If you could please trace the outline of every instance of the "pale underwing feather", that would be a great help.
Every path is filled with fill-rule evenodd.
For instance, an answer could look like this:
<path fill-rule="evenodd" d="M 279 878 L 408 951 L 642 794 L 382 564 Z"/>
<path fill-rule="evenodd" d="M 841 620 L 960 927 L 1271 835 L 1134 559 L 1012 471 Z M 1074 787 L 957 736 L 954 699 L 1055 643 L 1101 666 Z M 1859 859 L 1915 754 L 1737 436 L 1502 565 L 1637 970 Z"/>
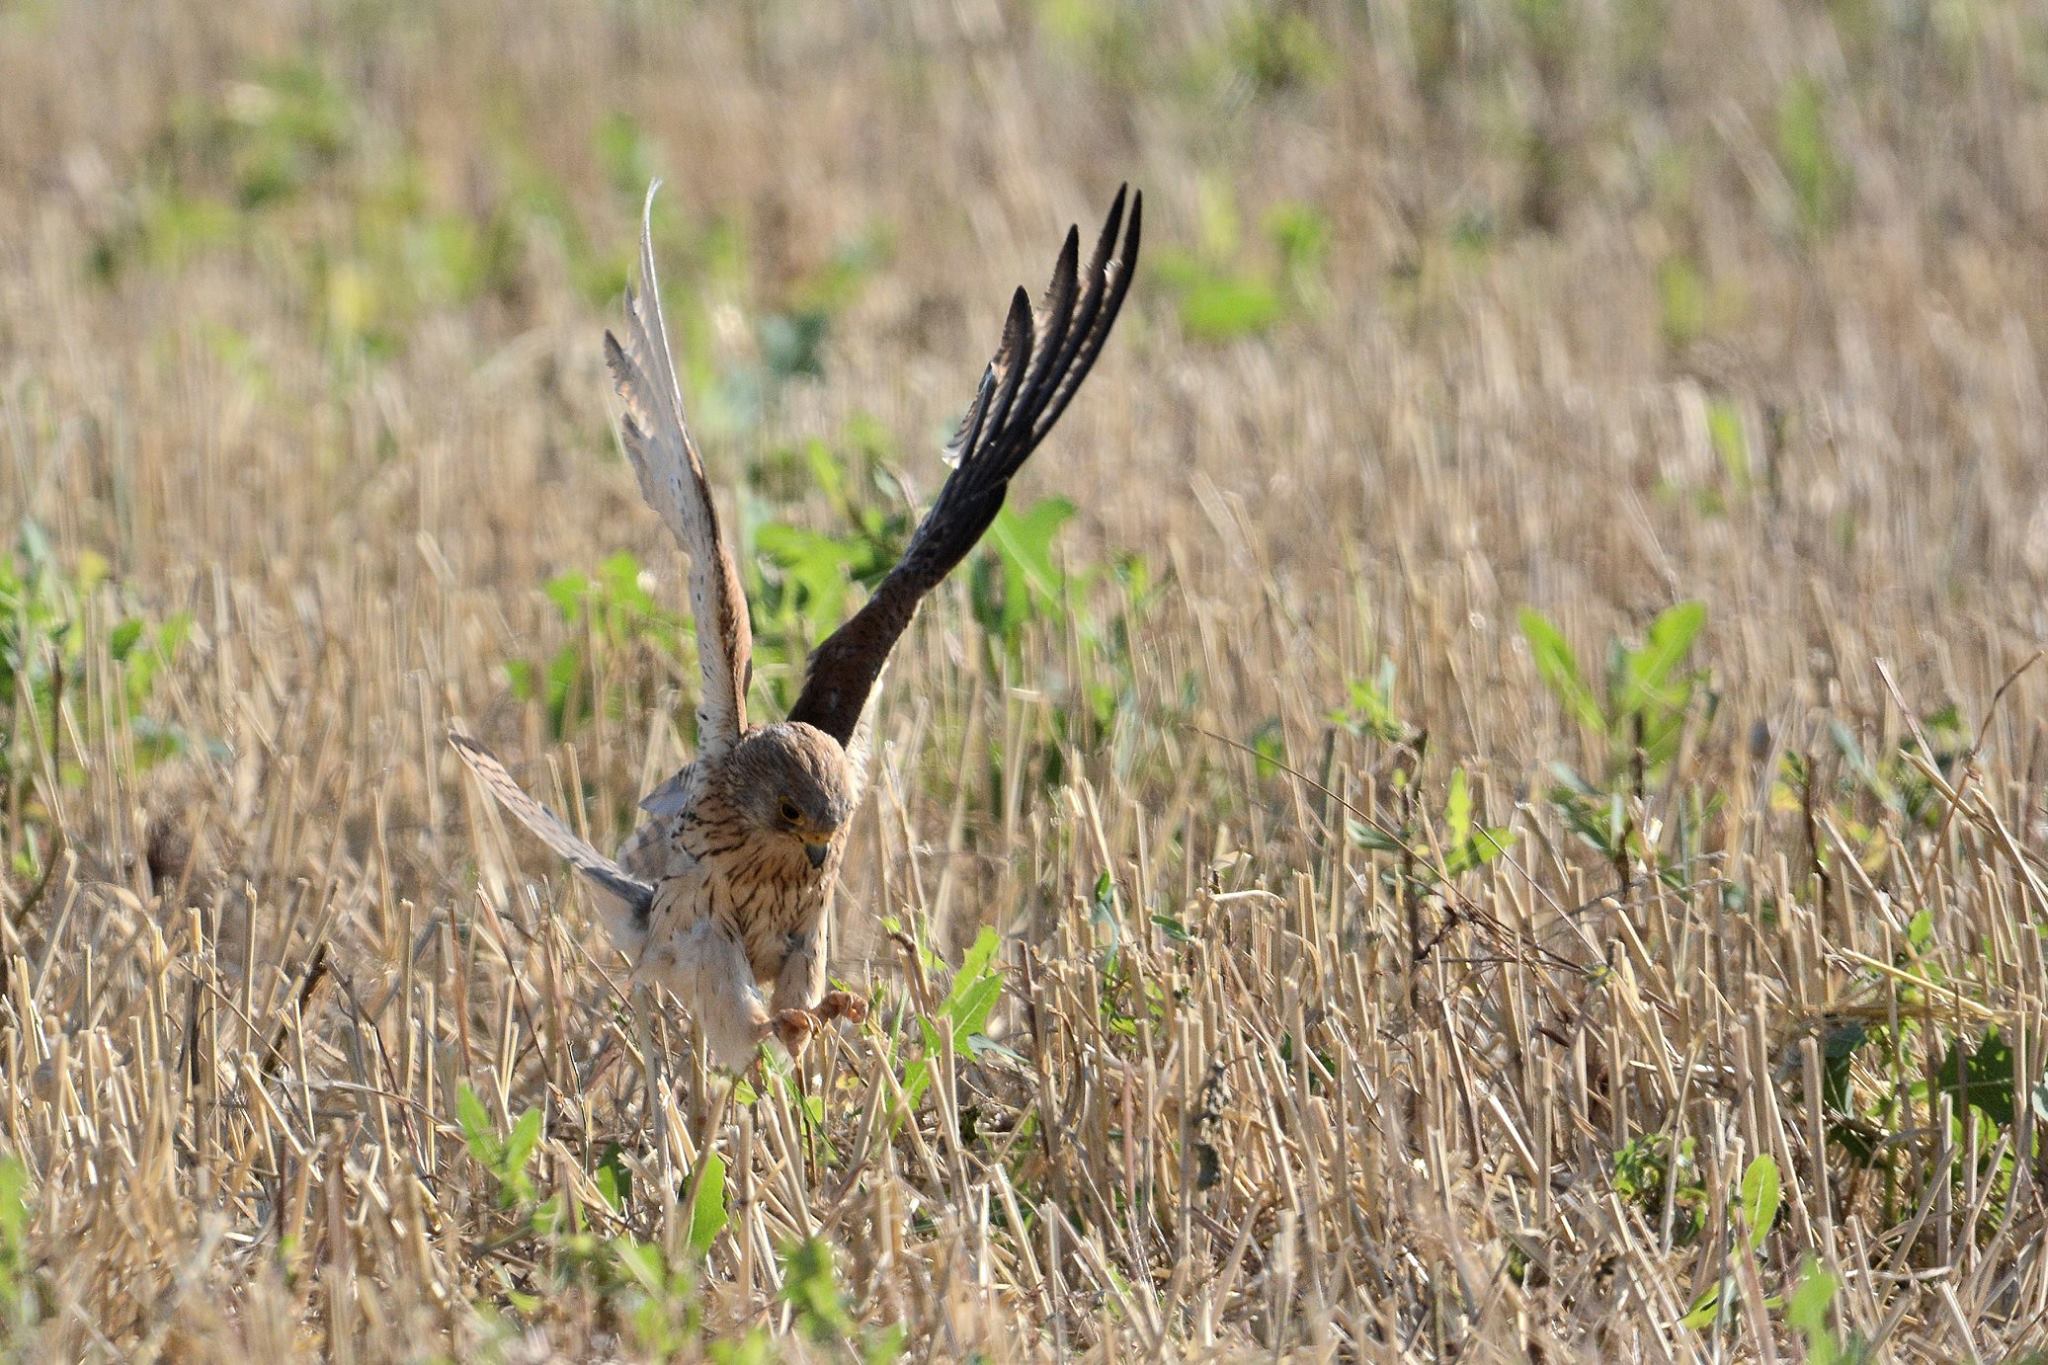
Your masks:
<path fill-rule="evenodd" d="M 650 186 L 643 215 L 640 290 L 626 292 L 625 343 L 607 331 L 606 355 L 624 411 L 621 432 L 644 498 L 662 519 L 688 557 L 691 605 L 696 627 L 702 687 L 698 713 L 698 753 L 703 758 L 717 757 L 735 745 L 746 729 L 745 694 L 750 668 L 751 636 L 747 609 L 735 561 L 724 539 L 700 455 L 688 433 L 679 383 L 665 334 L 651 236 L 651 212 L 658 181 Z"/>

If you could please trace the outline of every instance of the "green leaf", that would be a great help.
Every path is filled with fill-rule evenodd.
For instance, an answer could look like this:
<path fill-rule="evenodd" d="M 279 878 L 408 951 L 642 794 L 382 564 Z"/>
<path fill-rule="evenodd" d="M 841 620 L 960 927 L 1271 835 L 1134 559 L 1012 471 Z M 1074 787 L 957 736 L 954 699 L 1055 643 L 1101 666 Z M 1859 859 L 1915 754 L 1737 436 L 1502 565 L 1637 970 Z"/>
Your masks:
<path fill-rule="evenodd" d="M 696 1206 L 693 1212 L 689 1242 L 691 1252 L 700 1257 L 707 1253 L 718 1235 L 727 1226 L 728 1214 L 725 1195 L 727 1167 L 723 1158 L 715 1153 L 707 1153 Z"/>
<path fill-rule="evenodd" d="M 1739 410 L 1728 399 L 1716 398 L 1707 402 L 1706 413 L 1711 444 L 1720 458 L 1726 475 L 1737 490 L 1747 490 L 1752 482 L 1752 464 Z"/>
<path fill-rule="evenodd" d="M 1817 81 L 1804 77 L 1791 81 L 1779 100 L 1776 121 L 1776 149 L 1778 161 L 1793 195 L 1802 228 L 1817 236 L 1835 225 L 1846 211 L 1852 186 L 1852 170 L 1841 157 L 1828 130 L 1825 91 Z"/>
<path fill-rule="evenodd" d="M 956 1040 L 973 1033 L 982 1031 L 999 997 L 1003 983 L 1000 975 L 990 974 L 980 978 L 952 1008 Z"/>
<path fill-rule="evenodd" d="M 613 1242 L 620 1267 L 644 1291 L 650 1294 L 660 1294 L 666 1279 L 660 1246 L 638 1241 L 630 1236 L 623 1236 Z"/>
<path fill-rule="evenodd" d="M 565 622 L 573 623 L 579 619 L 584 601 L 590 595 L 591 585 L 587 576 L 579 571 L 572 570 L 548 581 L 543 590 Z"/>
<path fill-rule="evenodd" d="M 1471 833 L 1472 801 L 1465 769 L 1455 767 L 1451 775 L 1444 817 L 1448 844 L 1463 845 L 1469 840 Z"/>
<path fill-rule="evenodd" d="M 1967 1051 L 1961 1040 L 1951 1046 L 1937 1073 L 1939 1088 L 1978 1109 L 2000 1127 L 2010 1127 L 2014 1121 L 2017 1104 L 2012 1049 L 2002 1040 L 1997 1027 L 1988 1029 L 1976 1048 Z"/>
<path fill-rule="evenodd" d="M 1785 1309 L 1787 1323 L 1805 1337 L 1808 1349 L 1807 1365 L 1834 1365 L 1843 1359 L 1844 1353 L 1833 1335 L 1828 1322 L 1829 1311 L 1839 1286 L 1835 1277 L 1822 1268 L 1816 1257 L 1808 1254 L 1802 1261 L 1798 1286 L 1789 1297 Z"/>
<path fill-rule="evenodd" d="M 1741 1180 L 1740 1199 L 1748 1248 L 1752 1253 L 1758 1249 L 1774 1223 L 1780 1206 L 1781 1192 L 1780 1173 L 1774 1160 L 1767 1155 L 1760 1155 L 1749 1163 Z"/>
<path fill-rule="evenodd" d="M 861 1357 L 865 1365 L 890 1365 L 904 1354 L 907 1342 L 907 1333 L 902 1323 L 894 1323 L 874 1334 L 864 1341 L 861 1348 Z"/>
<path fill-rule="evenodd" d="M 1179 301 L 1180 323 L 1189 336 L 1199 341 L 1223 342 L 1263 332 L 1280 320 L 1285 310 L 1279 293 L 1271 284 L 1250 277 L 1220 274 L 1206 274 L 1189 281 Z"/>
<path fill-rule="evenodd" d="M 1392 835 L 1375 826 L 1353 819 L 1346 818 L 1346 835 L 1354 845 L 1374 852 L 1393 853 L 1402 851 L 1402 843 Z"/>
<path fill-rule="evenodd" d="M 521 1170 L 527 1165 L 541 1137 L 543 1120 L 542 1110 L 537 1107 L 530 1107 L 521 1116 L 514 1128 L 505 1150 L 505 1164 L 508 1169 Z"/>
<path fill-rule="evenodd" d="M 144 624 L 140 619 L 130 618 L 118 624 L 109 635 L 108 644 L 110 656 L 117 662 L 124 662 L 143 636 Z"/>
<path fill-rule="evenodd" d="M 1054 559 L 1052 547 L 1058 528 L 1075 514 L 1075 505 L 1061 497 L 1044 498 L 1021 512 L 1007 507 L 998 512 L 987 536 L 996 556 L 977 560 L 973 577 L 973 603 L 977 621 L 990 633 L 1014 647 L 1025 623 L 1038 613 L 1057 610 L 1061 602 L 1065 579 Z"/>
<path fill-rule="evenodd" d="M 18 1158 L 10 1156 L 0 1159 L 0 1295 L 10 1296 L 25 1263 L 25 1243 L 29 1218 L 28 1198 L 29 1174 L 25 1164 Z"/>
<path fill-rule="evenodd" d="M 457 1118 L 470 1154 L 482 1165 L 495 1172 L 500 1167 L 503 1149 L 485 1106 L 472 1088 L 466 1082 L 459 1087 L 457 1101 Z"/>
<path fill-rule="evenodd" d="M 1280 774 L 1285 758 L 1285 742 L 1280 720 L 1273 719 L 1267 721 L 1253 734 L 1250 747 L 1254 750 L 1256 775 L 1262 782 Z"/>
<path fill-rule="evenodd" d="M 1455 876 L 1490 862 L 1504 854 L 1516 841 L 1516 836 L 1507 827 L 1491 827 L 1480 830 L 1464 843 L 1451 849 L 1445 856 L 1445 870 L 1447 874 Z"/>
<path fill-rule="evenodd" d="M 1712 1326 L 1720 1314 L 1724 1292 L 1728 1285 L 1727 1281 L 1723 1280 L 1708 1288 L 1695 1299 L 1687 1312 L 1680 1320 L 1680 1325 L 1694 1331 L 1702 1331 Z"/>
<path fill-rule="evenodd" d="M 955 978 L 953 990 L 956 997 L 962 992 L 965 986 L 986 973 L 1000 945 L 1000 937 L 992 926 L 983 926 L 972 945 L 966 950 Z"/>
<path fill-rule="evenodd" d="M 622 1212 L 631 1197 L 632 1185 L 632 1172 L 623 1162 L 620 1144 L 613 1142 L 607 1146 L 594 1173 L 594 1180 L 601 1195 L 614 1213 Z"/>
<path fill-rule="evenodd" d="M 822 1238 L 812 1237 L 794 1245 L 783 1255 L 784 1283 L 782 1296 L 794 1309 L 798 1324 L 812 1340 L 821 1343 L 844 1340 L 852 1334 L 853 1320 L 835 1282 L 831 1247 Z"/>
<path fill-rule="evenodd" d="M 1561 705 L 1585 726 L 1605 735 L 1609 728 L 1600 704 L 1585 681 L 1574 655 L 1562 634 L 1550 620 L 1532 608 L 1524 608 L 1519 615 L 1519 622 L 1541 677 Z"/>
<path fill-rule="evenodd" d="M 1659 615 L 1648 630 L 1644 645 L 1627 656 L 1622 694 L 1615 699 L 1615 710 L 1618 715 L 1646 712 L 1650 707 L 1683 705 L 1686 689 L 1673 687 L 1673 673 L 1684 662 L 1707 617 L 1704 604 L 1695 600 L 1677 604 Z"/>

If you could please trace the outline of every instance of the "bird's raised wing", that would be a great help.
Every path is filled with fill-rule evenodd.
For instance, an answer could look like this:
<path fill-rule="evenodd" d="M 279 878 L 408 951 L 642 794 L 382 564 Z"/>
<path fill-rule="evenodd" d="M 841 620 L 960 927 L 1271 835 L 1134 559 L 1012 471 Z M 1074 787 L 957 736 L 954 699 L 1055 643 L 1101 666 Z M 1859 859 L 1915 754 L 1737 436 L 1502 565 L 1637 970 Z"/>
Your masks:
<path fill-rule="evenodd" d="M 1132 195 L 1125 227 L 1126 191 L 1120 188 L 1084 275 L 1077 277 L 1078 231 L 1071 228 L 1048 287 L 1035 312 L 1023 288 L 1014 295 L 999 350 L 985 371 L 975 397 L 946 452 L 956 466 L 913 535 L 903 557 L 861 609 L 817 648 L 789 720 L 807 722 L 847 744 L 892 647 L 909 623 L 921 598 L 942 580 L 983 535 L 1002 506 L 1011 478 L 1053 427 L 1097 357 L 1127 293 L 1140 247 L 1142 194 Z"/>
<path fill-rule="evenodd" d="M 651 208 L 659 181 L 650 184 L 643 216 L 640 292 L 627 291 L 625 343 L 608 331 L 605 337 L 606 356 L 624 411 L 621 430 L 644 497 L 663 519 L 690 560 L 690 589 L 702 678 L 702 693 L 698 708 L 698 752 L 712 759 L 736 744 L 746 728 L 745 695 L 750 672 L 751 636 L 747 608 L 736 564 L 724 540 L 700 456 L 686 427 L 680 389 L 665 333 L 651 239 Z"/>
<path fill-rule="evenodd" d="M 523 790 L 490 752 L 465 735 L 451 732 L 448 738 L 483 785 L 502 806 L 585 877 L 626 904 L 636 922 L 645 925 L 652 908 L 655 887 L 629 874 L 574 833 L 561 819 Z"/>

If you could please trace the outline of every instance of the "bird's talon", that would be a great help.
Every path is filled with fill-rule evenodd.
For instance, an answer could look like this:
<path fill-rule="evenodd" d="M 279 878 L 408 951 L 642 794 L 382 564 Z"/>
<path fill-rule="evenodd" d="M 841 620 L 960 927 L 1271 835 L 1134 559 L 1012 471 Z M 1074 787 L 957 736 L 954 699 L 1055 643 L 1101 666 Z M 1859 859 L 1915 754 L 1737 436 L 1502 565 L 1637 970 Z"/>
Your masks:
<path fill-rule="evenodd" d="M 786 1009 L 779 1012 L 775 1021 L 775 1033 L 785 1048 L 793 1055 L 799 1052 L 808 1042 L 818 1024 L 817 1018 L 811 1011 L 800 1009 Z"/>
<path fill-rule="evenodd" d="M 834 990 L 826 993 L 815 1010 L 820 1020 L 844 1019 L 851 1024 L 858 1025 L 866 1020 L 868 1012 L 868 1003 L 864 998 L 842 990 Z"/>

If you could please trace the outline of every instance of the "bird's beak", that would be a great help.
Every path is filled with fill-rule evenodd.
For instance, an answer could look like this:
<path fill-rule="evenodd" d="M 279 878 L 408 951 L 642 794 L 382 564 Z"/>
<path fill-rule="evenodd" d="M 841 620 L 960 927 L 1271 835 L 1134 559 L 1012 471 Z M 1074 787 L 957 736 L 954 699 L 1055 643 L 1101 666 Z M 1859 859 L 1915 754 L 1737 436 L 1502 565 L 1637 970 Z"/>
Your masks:
<path fill-rule="evenodd" d="M 805 849 L 806 855 L 813 868 L 819 868 L 823 866 L 829 855 L 830 849 L 830 843 L 805 843 Z"/>

